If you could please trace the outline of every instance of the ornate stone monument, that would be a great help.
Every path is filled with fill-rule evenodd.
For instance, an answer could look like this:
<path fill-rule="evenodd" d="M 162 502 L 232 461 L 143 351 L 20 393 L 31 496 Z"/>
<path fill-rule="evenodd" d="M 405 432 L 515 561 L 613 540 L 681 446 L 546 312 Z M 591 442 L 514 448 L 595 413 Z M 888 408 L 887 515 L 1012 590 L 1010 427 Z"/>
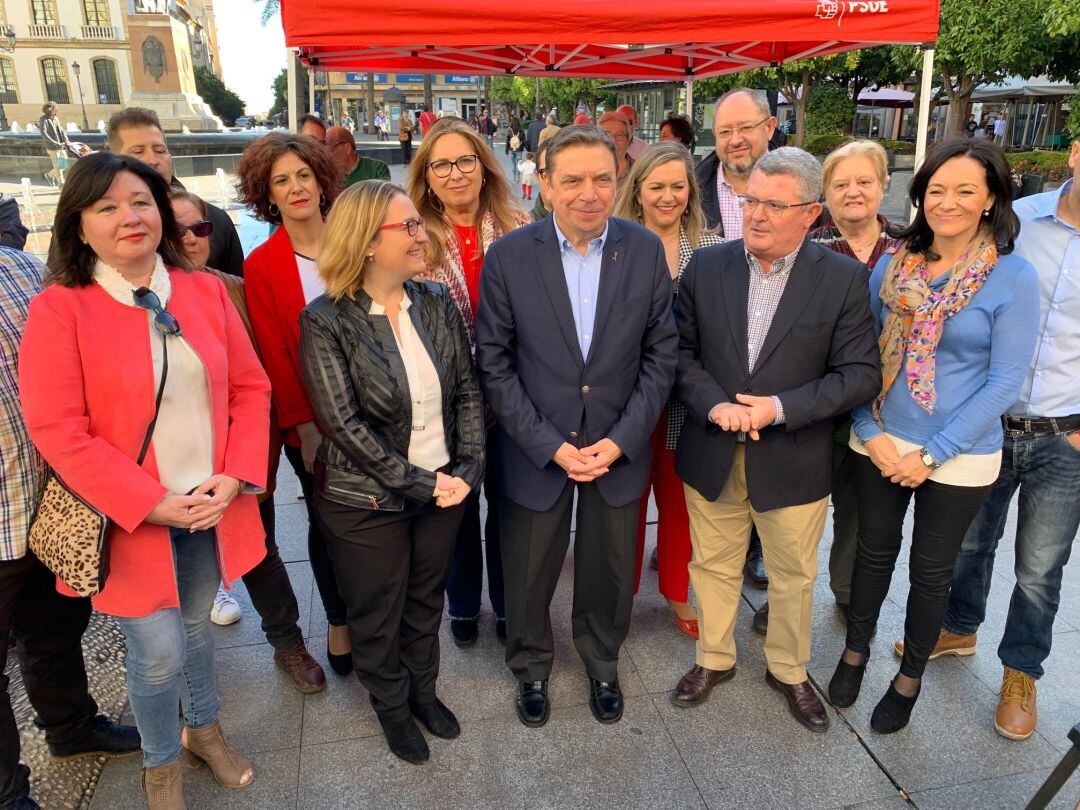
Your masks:
<path fill-rule="evenodd" d="M 188 27 L 180 14 L 170 15 L 166 0 L 134 0 L 128 15 L 128 32 L 131 44 L 133 93 L 128 103 L 132 106 L 146 107 L 157 112 L 166 131 L 181 131 L 185 126 L 192 132 L 222 130 L 223 124 L 198 94 L 193 70 Z"/>

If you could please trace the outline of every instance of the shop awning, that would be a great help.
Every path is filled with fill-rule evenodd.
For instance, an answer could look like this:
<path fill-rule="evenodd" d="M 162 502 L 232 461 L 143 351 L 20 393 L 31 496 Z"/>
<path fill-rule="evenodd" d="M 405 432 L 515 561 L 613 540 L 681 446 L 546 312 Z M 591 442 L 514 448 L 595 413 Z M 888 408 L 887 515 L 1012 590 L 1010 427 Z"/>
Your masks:
<path fill-rule="evenodd" d="M 351 0 L 282 0 L 282 18 L 287 46 L 298 49 L 301 60 L 319 69 L 370 72 L 452 73 L 617 79 L 696 79 L 881 44 L 933 42 L 938 29 L 938 0 L 669 0 L 661 5 L 651 0 L 548 0 L 527 12 L 503 0 L 411 0 L 407 2 L 355 2 Z"/>

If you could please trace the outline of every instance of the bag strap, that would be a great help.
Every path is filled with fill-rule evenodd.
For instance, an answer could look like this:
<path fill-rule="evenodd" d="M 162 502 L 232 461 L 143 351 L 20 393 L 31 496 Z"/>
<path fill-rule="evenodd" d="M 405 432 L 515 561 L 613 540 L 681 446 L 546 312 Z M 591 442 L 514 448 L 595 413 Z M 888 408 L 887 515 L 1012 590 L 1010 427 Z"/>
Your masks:
<path fill-rule="evenodd" d="M 161 377 L 156 396 L 154 414 L 146 433 L 138 459 L 137 464 L 141 466 L 147 453 L 157 421 L 168 371 L 168 356 L 166 336 L 162 334 L 163 363 Z"/>

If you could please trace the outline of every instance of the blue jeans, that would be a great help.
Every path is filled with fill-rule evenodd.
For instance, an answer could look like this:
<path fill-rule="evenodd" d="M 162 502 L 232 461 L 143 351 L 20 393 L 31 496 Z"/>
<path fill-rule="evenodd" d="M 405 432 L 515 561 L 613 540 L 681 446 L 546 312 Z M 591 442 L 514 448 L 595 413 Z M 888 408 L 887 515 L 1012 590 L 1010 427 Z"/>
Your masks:
<path fill-rule="evenodd" d="M 1003 665 L 1039 679 L 1044 672 L 1042 665 L 1051 650 L 1054 620 L 1058 609 L 1062 575 L 1080 524 L 1080 450 L 1075 449 L 1064 435 L 1026 436 L 1013 437 L 1005 434 L 1001 473 L 967 532 L 955 566 L 948 608 L 943 624 L 948 631 L 961 634 L 975 633 L 984 619 L 997 545 L 1003 534 L 1010 502 L 1018 486 L 1020 491 L 1015 554 L 1016 585 L 1013 590 L 1004 636 L 997 650 Z"/>
<path fill-rule="evenodd" d="M 141 618 L 117 618 L 125 637 L 127 652 L 127 684 L 130 702 L 142 740 L 144 768 L 168 764 L 181 754 L 180 732 L 176 706 L 182 705 L 185 724 L 193 729 L 212 725 L 218 717 L 220 705 L 216 689 L 214 667 L 214 644 L 211 634 L 210 615 L 219 581 L 214 531 L 189 532 L 174 528 L 170 530 L 180 607 L 163 609 Z"/>
<path fill-rule="evenodd" d="M 521 174 L 518 167 L 518 162 L 522 159 L 524 154 L 523 151 L 511 151 L 510 154 L 513 184 L 520 184 Z"/>

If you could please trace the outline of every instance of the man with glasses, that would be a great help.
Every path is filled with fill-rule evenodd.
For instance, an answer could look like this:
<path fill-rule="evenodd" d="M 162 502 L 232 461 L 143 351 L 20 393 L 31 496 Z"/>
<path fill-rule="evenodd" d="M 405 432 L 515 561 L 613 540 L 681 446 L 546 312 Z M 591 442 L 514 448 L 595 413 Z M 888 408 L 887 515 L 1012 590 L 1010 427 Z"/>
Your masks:
<path fill-rule="evenodd" d="M 632 135 L 632 130 L 630 120 L 620 113 L 615 111 L 604 112 L 599 121 L 599 125 L 608 135 L 612 140 L 615 146 L 617 165 L 617 184 L 621 182 L 628 174 L 633 162 L 627 151 Z"/>
<path fill-rule="evenodd" d="M 773 610 L 765 642 L 766 682 L 784 695 L 794 718 L 811 731 L 826 731 L 829 717 L 807 678 L 817 547 L 823 532 L 831 483 L 832 417 L 871 399 L 881 388 L 881 374 L 863 264 L 809 242 L 806 235 L 821 211 L 822 172 L 816 158 L 801 150 L 784 146 L 758 159 L 740 198 L 744 238 L 697 251 L 684 273 L 676 305 L 681 350 L 675 392 L 689 412 L 676 449 L 676 470 L 685 483 L 693 550 L 690 574 L 701 619 L 695 664 L 676 686 L 675 705 L 693 706 L 706 700 L 712 688 L 735 674 L 734 628 L 741 601 L 742 570 L 752 525 L 758 527 L 770 573 L 769 598 Z"/>
<path fill-rule="evenodd" d="M 110 116 L 107 131 L 107 139 L 110 152 L 132 156 L 157 170 L 172 188 L 184 190 L 184 185 L 173 175 L 173 162 L 157 113 L 150 109 L 133 107 L 124 109 Z M 206 202 L 207 218 L 214 223 L 207 266 L 242 278 L 244 257 L 243 249 L 235 227 L 229 215 L 221 209 Z"/>
<path fill-rule="evenodd" d="M 348 187 L 360 181 L 376 179 L 389 181 L 391 177 L 388 164 L 380 160 L 358 154 L 353 134 L 344 126 L 334 126 L 327 130 L 325 143 L 330 152 L 335 164 L 341 171 L 344 177 L 343 187 Z"/>

